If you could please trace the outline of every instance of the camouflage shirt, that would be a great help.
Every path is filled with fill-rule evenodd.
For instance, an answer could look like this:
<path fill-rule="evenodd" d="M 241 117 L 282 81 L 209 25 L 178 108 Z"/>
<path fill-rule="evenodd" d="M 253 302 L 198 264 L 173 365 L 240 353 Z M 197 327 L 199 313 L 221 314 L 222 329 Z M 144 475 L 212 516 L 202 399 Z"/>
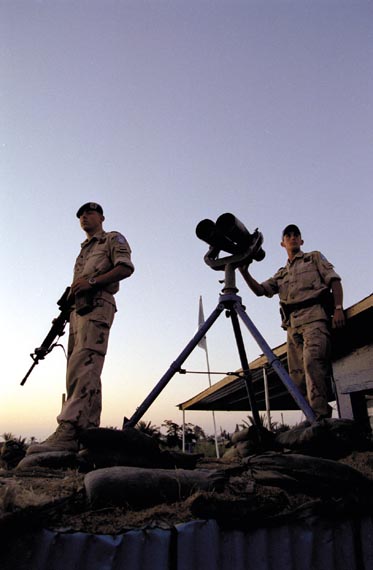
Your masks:
<path fill-rule="evenodd" d="M 131 249 L 125 237 L 118 232 L 114 231 L 110 232 L 100 231 L 90 238 L 85 240 L 81 245 L 81 250 L 76 260 L 74 268 L 74 280 L 80 277 L 88 279 L 104 274 L 120 264 L 126 265 L 134 272 L 134 267 L 131 261 Z M 105 286 L 102 290 L 103 291 L 113 295 L 119 290 L 119 282 L 115 282 Z"/>
<path fill-rule="evenodd" d="M 279 269 L 273 277 L 267 280 L 262 283 L 266 296 L 271 297 L 275 294 L 279 294 L 280 302 L 287 305 L 296 304 L 319 298 L 322 293 L 330 289 L 332 280 L 336 279 L 341 280 L 340 276 L 335 272 L 332 264 L 318 251 L 307 253 L 300 251 L 296 255 L 292 261 L 288 261 L 285 267 Z M 326 320 L 327 316 L 321 304 L 315 303 L 314 305 L 294 311 L 291 315 L 290 320 L 287 324 L 293 327 L 318 320 Z"/>

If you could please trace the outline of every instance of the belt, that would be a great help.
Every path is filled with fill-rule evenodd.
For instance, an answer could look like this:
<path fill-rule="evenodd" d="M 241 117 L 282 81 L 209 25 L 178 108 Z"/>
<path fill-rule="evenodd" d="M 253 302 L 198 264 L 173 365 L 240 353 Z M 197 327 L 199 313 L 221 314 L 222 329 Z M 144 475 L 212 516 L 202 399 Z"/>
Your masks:
<path fill-rule="evenodd" d="M 295 311 L 299 311 L 301 309 L 307 309 L 307 307 L 312 307 L 315 305 L 321 305 L 321 301 L 320 296 L 319 298 L 313 299 L 307 299 L 306 301 L 302 301 L 299 303 L 291 303 L 288 305 L 286 305 L 287 310 L 291 313 Z"/>
<path fill-rule="evenodd" d="M 286 314 L 288 316 L 295 311 L 299 310 L 313 306 L 322 304 L 322 301 L 319 296 L 318 298 L 309 299 L 298 303 L 289 304 L 283 303 L 281 303 L 281 306 Z"/>

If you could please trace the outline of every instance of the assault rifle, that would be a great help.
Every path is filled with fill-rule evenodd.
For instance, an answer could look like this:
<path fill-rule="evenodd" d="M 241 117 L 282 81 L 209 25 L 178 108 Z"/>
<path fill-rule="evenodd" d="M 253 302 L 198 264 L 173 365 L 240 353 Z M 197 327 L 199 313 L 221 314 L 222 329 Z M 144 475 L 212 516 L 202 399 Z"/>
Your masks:
<path fill-rule="evenodd" d="M 27 379 L 36 365 L 57 346 L 57 342 L 54 342 L 56 338 L 59 339 L 64 333 L 65 326 L 69 320 L 72 305 L 74 302 L 74 295 L 70 295 L 70 287 L 67 287 L 61 298 L 57 302 L 61 313 L 52 321 L 52 326 L 50 330 L 40 346 L 33 351 L 30 355 L 33 361 L 34 362 L 21 382 L 21 385 L 24 385 Z"/>

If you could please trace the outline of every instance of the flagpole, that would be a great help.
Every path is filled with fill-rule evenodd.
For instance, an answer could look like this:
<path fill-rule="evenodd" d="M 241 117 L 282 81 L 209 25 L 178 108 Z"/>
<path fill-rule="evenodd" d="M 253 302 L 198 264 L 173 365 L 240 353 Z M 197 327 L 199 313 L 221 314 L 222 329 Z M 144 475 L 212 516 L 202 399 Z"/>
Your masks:
<path fill-rule="evenodd" d="M 216 427 L 215 412 L 216 411 L 212 410 L 212 415 L 214 430 L 215 445 L 216 453 L 216 457 L 219 458 L 220 456 L 218 444 L 217 433 Z M 210 367 L 207 346 L 206 347 L 206 359 L 208 375 L 209 383 L 210 388 L 211 386 L 211 380 Z"/>
<path fill-rule="evenodd" d="M 183 410 L 183 418 L 182 435 L 182 450 L 185 454 L 186 449 L 185 442 L 185 410 Z"/>
<path fill-rule="evenodd" d="M 208 376 L 209 384 L 210 388 L 212 384 L 211 381 L 211 375 L 209 359 L 207 344 L 206 336 L 203 337 L 198 345 L 205 350 L 206 358 L 207 370 Z M 215 412 L 216 411 L 212 410 L 212 415 L 214 430 L 215 447 L 216 451 L 216 457 L 219 458 L 220 456 L 218 444 L 217 432 L 216 427 Z M 202 296 L 200 296 L 199 303 L 199 328 L 204 322 L 204 317 L 202 300 Z"/>
<path fill-rule="evenodd" d="M 271 418 L 270 401 L 269 396 L 268 379 L 267 370 L 266 366 L 263 366 L 263 379 L 264 383 L 265 401 L 267 418 L 268 428 L 271 432 Z"/>

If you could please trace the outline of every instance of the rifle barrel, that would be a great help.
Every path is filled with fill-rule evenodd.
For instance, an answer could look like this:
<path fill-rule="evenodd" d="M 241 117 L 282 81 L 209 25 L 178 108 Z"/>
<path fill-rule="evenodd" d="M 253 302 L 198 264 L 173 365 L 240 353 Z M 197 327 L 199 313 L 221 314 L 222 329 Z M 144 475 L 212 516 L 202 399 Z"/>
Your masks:
<path fill-rule="evenodd" d="M 64 329 L 69 319 L 69 316 L 73 300 L 70 296 L 70 287 L 67 287 L 61 298 L 57 303 L 60 308 L 60 313 L 52 322 L 52 326 L 47 335 L 40 346 L 34 350 L 34 353 L 30 355 L 34 362 L 21 382 L 21 385 L 24 385 L 27 379 L 36 365 L 38 364 L 39 360 L 44 359 L 47 354 L 54 348 L 55 344 L 53 344 L 54 340 L 58 337 L 58 338 L 64 334 Z"/>
<path fill-rule="evenodd" d="M 32 365 L 23 379 L 20 384 L 22 386 L 24 385 L 28 378 L 34 368 L 38 363 L 38 359 L 35 359 Z"/>

